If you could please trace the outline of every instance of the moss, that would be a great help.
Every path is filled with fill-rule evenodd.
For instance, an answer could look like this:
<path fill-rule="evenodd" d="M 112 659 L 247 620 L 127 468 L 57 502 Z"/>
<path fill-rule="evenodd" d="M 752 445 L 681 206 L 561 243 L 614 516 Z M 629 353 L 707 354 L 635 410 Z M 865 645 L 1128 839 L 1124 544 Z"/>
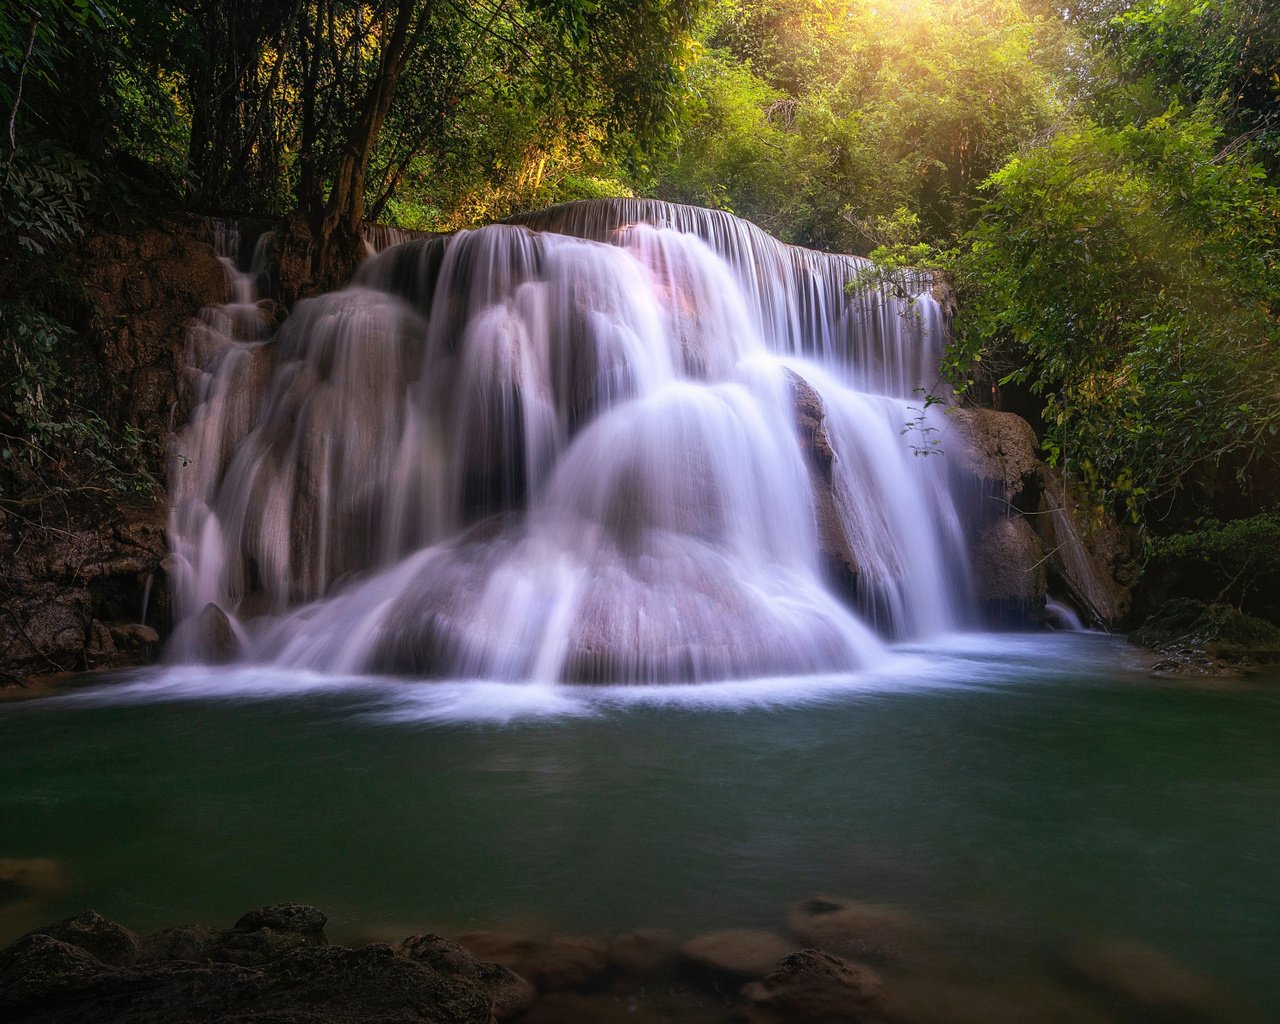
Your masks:
<path fill-rule="evenodd" d="M 1176 598 L 1167 601 L 1130 636 L 1131 642 L 1155 649 L 1166 657 L 1155 667 L 1167 671 L 1184 671 L 1189 668 L 1212 671 L 1214 667 L 1246 667 L 1280 661 L 1280 626 L 1221 603 L 1206 604 L 1190 598 Z"/>

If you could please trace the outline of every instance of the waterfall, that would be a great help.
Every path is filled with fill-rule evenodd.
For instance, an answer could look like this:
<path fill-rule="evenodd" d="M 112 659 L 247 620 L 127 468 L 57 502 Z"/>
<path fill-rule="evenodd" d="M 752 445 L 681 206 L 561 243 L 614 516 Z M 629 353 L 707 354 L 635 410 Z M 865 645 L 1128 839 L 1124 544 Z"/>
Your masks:
<path fill-rule="evenodd" d="M 886 641 L 956 628 L 970 606 L 962 531 L 944 459 L 920 455 L 920 436 L 942 436 L 946 418 L 919 398 L 937 379 L 943 316 L 922 278 L 907 301 L 866 288 L 845 294 L 867 262 L 788 246 L 729 214 L 651 201 L 607 200 L 565 205 L 504 224 L 396 244 L 367 259 L 349 288 L 303 302 L 271 338 L 249 290 L 203 320 L 191 337 L 193 414 L 175 446 L 172 532 L 176 569 L 177 657 L 209 657 L 217 621 L 234 635 L 240 658 L 330 671 L 553 682 L 689 681 L 854 670 L 879 661 Z"/>

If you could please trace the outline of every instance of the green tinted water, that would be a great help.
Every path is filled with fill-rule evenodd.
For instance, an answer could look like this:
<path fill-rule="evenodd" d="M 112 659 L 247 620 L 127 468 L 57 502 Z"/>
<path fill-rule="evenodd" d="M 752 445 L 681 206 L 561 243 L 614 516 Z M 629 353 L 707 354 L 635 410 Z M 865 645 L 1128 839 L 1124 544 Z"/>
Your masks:
<path fill-rule="evenodd" d="M 1094 636 L 974 638 L 914 653 L 875 678 L 610 693 L 289 677 L 248 669 L 146 673 L 114 686 L 0 708 L 0 857 L 52 857 L 65 875 L 64 889 L 0 916 L 1 943 L 28 927 L 90 906 L 139 930 L 199 921 L 226 925 L 250 906 L 291 899 L 327 910 L 335 938 L 504 927 L 534 931 L 615 933 L 639 926 L 667 926 L 685 934 L 731 927 L 781 927 L 788 904 L 819 892 L 900 905 L 929 918 L 952 935 L 984 935 L 991 948 L 1046 948 L 1081 936 L 1112 935 L 1147 943 L 1219 978 L 1264 1011 L 1280 1007 L 1280 679 L 1248 686 L 1155 684 L 1128 669 L 1125 645 Z"/>

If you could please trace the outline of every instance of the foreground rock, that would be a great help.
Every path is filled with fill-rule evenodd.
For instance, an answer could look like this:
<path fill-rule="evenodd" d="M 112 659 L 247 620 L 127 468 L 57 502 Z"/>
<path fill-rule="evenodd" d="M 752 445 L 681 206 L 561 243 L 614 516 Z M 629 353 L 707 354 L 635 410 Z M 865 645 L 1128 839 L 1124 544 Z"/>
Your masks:
<path fill-rule="evenodd" d="M 1091 624 L 1112 629 L 1130 612 L 1132 590 L 1139 573 L 1133 537 L 1115 523 L 1103 508 L 1090 507 L 1066 487 L 1062 475 L 1042 462 L 1037 437 L 1029 424 L 1016 414 L 981 408 L 955 408 L 948 411 L 949 432 L 947 450 L 954 474 L 968 482 L 971 493 L 968 530 L 977 597 L 987 620 L 997 625 L 1022 626 L 1047 623 L 1046 598 L 1051 594 L 1073 606 Z"/>
<path fill-rule="evenodd" d="M 750 1007 L 745 1017 L 750 1024 L 841 1024 L 867 1024 L 880 1019 L 882 981 L 873 970 L 816 949 L 808 949 L 786 956 L 762 981 L 749 983 L 742 991 Z"/>
<path fill-rule="evenodd" d="M 252 1020 L 317 1024 L 369 1024 L 389 1021 L 434 1024 L 485 1024 L 511 1016 L 529 1005 L 531 986 L 503 967 L 478 962 L 459 947 L 436 936 L 415 936 L 397 950 L 378 943 L 355 950 L 329 945 L 323 931 L 325 916 L 310 906 L 284 904 L 249 912 L 227 931 L 199 928 L 170 929 L 144 939 L 91 911 L 31 932 L 0 953 L 0 1019 L 12 1024 L 89 1024 L 107 1020 L 121 1024 L 161 1022 L 226 1022 Z"/>
<path fill-rule="evenodd" d="M 1074 945 L 1063 952 L 1063 969 L 1073 980 L 1103 994 L 1127 1011 L 1144 1020 L 1179 1022 L 1221 1022 L 1253 1019 L 1247 1010 L 1236 1006 L 1211 980 L 1192 968 L 1159 951 L 1137 943 L 1111 938 L 1104 938 Z"/>
<path fill-rule="evenodd" d="M 1129 637 L 1134 644 L 1151 648 L 1158 655 L 1151 671 L 1173 675 L 1225 676 L 1280 663 L 1280 627 L 1221 603 L 1206 604 L 1190 598 L 1175 598 L 1166 602 Z"/>
<path fill-rule="evenodd" d="M 788 931 L 807 945 L 819 947 L 842 955 L 876 962 L 900 957 L 911 948 L 919 948 L 931 935 L 931 927 L 907 911 L 892 905 L 861 902 L 820 894 L 790 907 L 787 918 Z"/>

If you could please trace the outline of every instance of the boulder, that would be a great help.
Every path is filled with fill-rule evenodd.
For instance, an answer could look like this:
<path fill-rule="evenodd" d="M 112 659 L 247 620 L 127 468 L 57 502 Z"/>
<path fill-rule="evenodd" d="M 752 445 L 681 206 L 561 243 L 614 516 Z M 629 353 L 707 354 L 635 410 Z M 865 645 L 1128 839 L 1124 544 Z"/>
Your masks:
<path fill-rule="evenodd" d="M 249 911 L 236 921 L 233 930 L 237 932 L 251 932 L 265 928 L 298 934 L 306 938 L 313 944 L 323 944 L 327 941 L 323 930 L 328 918 L 321 911 L 308 905 L 285 903 L 268 906 Z"/>
<path fill-rule="evenodd" d="M 501 964 L 533 983 L 539 991 L 549 992 L 585 988 L 608 973 L 609 965 L 605 943 L 591 936 L 561 936 L 545 940 L 499 932 L 476 932 L 459 935 L 458 941 L 472 956 Z"/>
<path fill-rule="evenodd" d="M 1149 946 L 1118 938 L 1102 938 L 1076 944 L 1064 950 L 1062 964 L 1066 974 L 1078 983 L 1100 992 L 1143 1019 L 1166 1021 L 1240 1021 L 1252 1019 L 1248 1011 L 1235 1007 L 1214 982 L 1199 971 Z"/>
<path fill-rule="evenodd" d="M 42 934 L 82 950 L 104 964 L 117 967 L 128 967 L 134 964 L 138 958 L 141 947 L 140 940 L 134 933 L 91 910 L 86 910 L 77 915 L 38 929 L 36 934 Z"/>
<path fill-rule="evenodd" d="M 1142 626 L 1129 636 L 1132 643 L 1153 649 L 1160 656 L 1152 667 L 1153 671 L 1170 674 L 1219 676 L 1235 674 L 1242 670 L 1280 663 L 1280 627 L 1222 603 L 1207 604 L 1190 598 L 1174 598 L 1165 602 L 1145 620 Z"/>
<path fill-rule="evenodd" d="M 675 933 L 665 929 L 641 928 L 617 937 L 608 946 L 607 955 L 611 965 L 628 974 L 639 975 L 654 973 L 671 963 L 679 952 L 680 940 Z"/>
<path fill-rule="evenodd" d="M 1019 516 L 995 519 L 981 534 L 973 552 L 975 589 L 986 618 L 996 623 L 1014 625 L 1043 622 L 1047 588 L 1044 545 L 1025 517 Z"/>
<path fill-rule="evenodd" d="M 686 958 L 698 964 L 724 973 L 746 977 L 763 975 L 795 948 L 782 937 L 772 932 L 760 930 L 730 930 L 697 936 L 685 943 L 681 951 Z"/>
<path fill-rule="evenodd" d="M 904 909 L 888 904 L 868 903 L 821 895 L 796 903 L 788 911 L 787 928 L 790 933 L 807 945 L 866 960 L 885 960 L 897 956 L 906 947 L 917 946 L 928 939 L 932 931 L 928 924 Z"/>
<path fill-rule="evenodd" d="M 177 1020 L 197 1024 L 237 1024 L 250 1018 L 280 1024 L 372 1024 L 390 1021 L 426 1024 L 492 1024 L 493 995 L 469 971 L 437 967 L 426 959 L 402 955 L 383 943 L 352 949 L 322 944 L 323 915 L 311 908 L 283 904 L 249 913 L 227 932 L 176 929 L 140 942 L 124 929 L 90 912 L 27 935 L 0 953 L 0 1018 L 8 1024 L 158 1024 Z M 221 951 L 222 959 L 173 959 L 174 951 Z M 254 937 L 293 937 L 289 943 L 263 942 L 254 949 L 236 946 Z"/>
<path fill-rule="evenodd" d="M 533 984 L 501 964 L 477 960 L 457 943 L 436 934 L 410 936 L 397 947 L 399 952 L 413 960 L 426 964 L 443 973 L 473 981 L 489 994 L 492 1014 L 497 1021 L 505 1021 L 523 1012 L 533 1005 L 538 992 Z"/>
<path fill-rule="evenodd" d="M 1032 514 L 1038 509 L 1043 482 L 1043 465 L 1035 432 L 1027 421 L 1015 414 L 989 409 L 971 407 L 949 409 L 948 453 L 954 458 L 956 468 L 980 481 L 984 502 L 983 519 L 1006 514 L 1011 510 Z"/>
<path fill-rule="evenodd" d="M 828 575 L 846 597 L 851 599 L 858 593 L 859 563 L 850 546 L 841 521 L 835 496 L 832 465 L 834 454 L 825 426 L 826 410 L 822 397 L 802 377 L 788 369 L 786 373 L 791 386 L 795 412 L 795 426 L 808 467 L 821 554 Z"/>
<path fill-rule="evenodd" d="M 861 1024 L 880 1020 L 882 982 L 877 973 L 865 965 L 854 964 L 820 950 L 808 949 L 785 956 L 764 979 L 746 985 L 742 993 L 748 1004 L 746 1019 L 750 1024 Z"/>

